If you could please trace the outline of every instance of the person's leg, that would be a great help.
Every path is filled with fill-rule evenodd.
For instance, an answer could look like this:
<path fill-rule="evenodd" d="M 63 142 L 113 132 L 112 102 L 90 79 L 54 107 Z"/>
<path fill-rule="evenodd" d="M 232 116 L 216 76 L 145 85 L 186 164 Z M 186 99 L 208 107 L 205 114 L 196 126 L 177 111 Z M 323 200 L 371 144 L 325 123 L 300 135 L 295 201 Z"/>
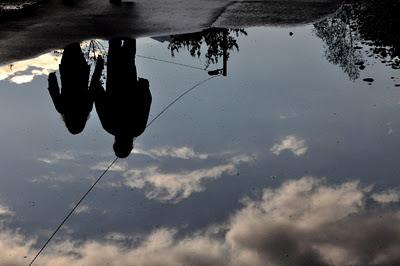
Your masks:
<path fill-rule="evenodd" d="M 111 92 L 114 88 L 118 82 L 118 81 L 120 74 L 121 49 L 122 41 L 122 40 L 118 38 L 114 38 L 109 41 L 109 45 L 107 61 L 107 76 L 106 87 L 107 91 Z"/>
<path fill-rule="evenodd" d="M 77 62 L 79 62 L 80 56 L 81 52 L 82 53 L 79 43 L 76 42 L 68 45 L 64 48 L 62 57 L 61 62 L 62 65 L 73 65 Z"/>
<path fill-rule="evenodd" d="M 76 42 L 68 45 L 64 48 L 62 57 L 61 62 L 59 66 L 61 83 L 62 90 L 65 91 L 67 88 L 69 92 L 75 91 L 80 89 L 75 85 L 80 83 L 79 82 L 87 71 L 89 67 L 87 65 L 81 49 L 79 43 Z"/>
<path fill-rule="evenodd" d="M 126 38 L 128 39 L 124 39 L 124 48 L 127 54 L 126 55 L 130 58 L 135 58 L 136 52 L 136 40 L 131 38 Z"/>
<path fill-rule="evenodd" d="M 137 72 L 135 63 L 136 49 L 136 41 L 135 39 L 127 38 L 128 39 L 124 39 L 124 43 L 123 47 L 125 58 L 127 61 L 126 63 L 127 67 L 126 72 L 130 77 L 130 79 L 136 82 L 137 80 Z"/>

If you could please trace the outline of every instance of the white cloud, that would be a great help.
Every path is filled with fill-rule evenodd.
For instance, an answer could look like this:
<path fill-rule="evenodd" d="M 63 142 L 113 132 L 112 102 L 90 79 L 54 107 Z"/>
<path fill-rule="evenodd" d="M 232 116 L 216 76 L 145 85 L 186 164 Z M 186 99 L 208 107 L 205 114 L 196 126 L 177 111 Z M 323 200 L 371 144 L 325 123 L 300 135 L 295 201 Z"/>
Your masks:
<path fill-rule="evenodd" d="M 34 78 L 36 76 L 32 75 L 18 75 L 13 77 L 9 80 L 13 83 L 20 84 L 28 83 L 31 82 Z"/>
<path fill-rule="evenodd" d="M 256 159 L 256 155 L 235 155 L 229 158 L 225 158 L 225 163 L 209 167 L 203 167 L 196 169 L 181 170 L 173 172 L 161 170 L 159 166 L 150 166 L 143 169 L 133 169 L 125 171 L 123 175 L 125 178 L 124 185 L 134 188 L 144 189 L 147 198 L 163 202 L 177 203 L 189 197 L 194 193 L 203 191 L 205 188 L 204 183 L 209 180 L 216 179 L 224 175 L 233 175 L 237 173 L 237 165 L 244 163 L 251 163 Z"/>
<path fill-rule="evenodd" d="M 139 149 L 135 148 L 134 153 L 146 155 L 157 162 L 147 167 L 130 169 L 126 162 L 116 164 L 109 170 L 122 173 L 125 179 L 121 181 L 114 181 L 107 184 L 114 186 L 124 185 L 133 188 L 143 189 L 147 198 L 162 202 L 177 203 L 189 197 L 194 193 L 203 191 L 205 182 L 211 180 L 219 178 L 224 175 L 233 175 L 237 173 L 237 165 L 242 164 L 248 164 L 256 160 L 256 155 L 239 154 L 239 155 L 230 152 L 210 155 L 205 153 L 199 153 L 188 147 L 185 146 L 181 147 L 160 147 L 147 150 Z M 178 159 L 193 160 L 202 165 L 194 169 L 181 169 L 174 171 L 162 169 L 158 163 L 158 159 L 167 157 Z M 105 170 L 108 166 L 110 162 L 101 162 L 91 168 L 95 170 Z M 204 167 L 201 161 L 206 159 L 220 162 L 211 166 Z"/>
<path fill-rule="evenodd" d="M 49 164 L 54 164 L 60 162 L 58 161 L 67 160 L 74 160 L 75 158 L 75 156 L 70 152 L 53 152 L 47 157 L 41 157 L 36 160 Z"/>
<path fill-rule="evenodd" d="M 19 84 L 26 83 L 32 81 L 35 76 L 44 75 L 48 75 L 49 73 L 57 70 L 61 59 L 60 55 L 55 53 L 48 53 L 43 55 L 27 60 L 20 61 L 9 65 L 4 66 L 0 66 L 0 80 L 7 80 L 7 79 L 11 82 Z"/>
<path fill-rule="evenodd" d="M 358 212 L 363 207 L 363 191 L 357 182 L 353 182 L 345 183 L 337 187 L 329 187 L 323 185 L 323 179 L 318 179 L 311 177 L 304 177 L 299 180 L 285 183 L 278 190 L 266 189 L 263 194 L 262 201 L 254 205 L 254 201 L 250 203 L 243 213 L 254 213 L 259 210 L 262 213 L 268 213 L 268 219 L 284 222 L 288 222 L 296 220 L 296 225 L 303 228 L 314 227 L 327 222 L 333 222 L 341 219 L 349 214 Z M 335 205 L 335 210 L 333 213 L 331 207 Z"/>
<path fill-rule="evenodd" d="M 138 239 L 139 238 L 128 234 L 125 234 L 117 232 L 111 232 L 113 233 L 108 233 L 105 237 L 106 240 L 113 241 L 121 242 L 124 241 L 128 241 L 136 239 Z"/>
<path fill-rule="evenodd" d="M 389 190 L 378 193 L 374 193 L 371 195 L 372 199 L 379 203 L 383 204 L 400 202 L 400 190 L 398 189 L 389 189 Z"/>
<path fill-rule="evenodd" d="M 75 211 L 76 214 L 87 213 L 89 213 L 91 209 L 90 208 L 88 205 L 80 205 L 80 207 L 79 205 Z M 72 205 L 71 207 L 73 207 Z"/>
<path fill-rule="evenodd" d="M 280 155 L 282 151 L 288 150 L 288 151 L 292 152 L 295 156 L 299 156 L 303 155 L 307 152 L 308 148 L 304 139 L 294 135 L 289 135 L 285 137 L 278 143 L 274 144 L 272 148 L 270 150 L 273 154 L 278 155 Z"/>
<path fill-rule="evenodd" d="M 242 155 L 238 155 L 234 156 L 228 160 L 231 162 L 231 163 L 237 165 L 235 164 L 246 163 L 250 163 L 254 162 L 257 158 L 258 157 L 254 154 L 250 155 L 246 154 L 240 154 Z"/>
<path fill-rule="evenodd" d="M 109 170 L 109 171 L 120 172 L 124 172 L 128 169 L 128 165 L 126 161 L 121 161 L 123 162 L 117 162 L 112 165 Z M 103 171 L 105 170 L 109 167 L 110 163 L 111 162 L 100 162 L 92 167 L 90 168 L 93 170 Z"/>
<path fill-rule="evenodd" d="M 35 183 L 39 183 L 44 182 L 48 183 L 50 182 L 54 183 L 67 182 L 75 181 L 77 178 L 77 177 L 70 174 L 62 175 L 54 173 L 50 173 L 49 175 L 44 175 L 37 177 L 33 177 L 30 181 L 30 182 Z M 59 186 L 57 185 L 53 184 L 55 186 Z"/>
<path fill-rule="evenodd" d="M 175 228 L 160 228 L 143 237 L 141 241 L 130 246 L 122 245 L 126 237 L 118 233 L 107 236 L 105 241 L 88 241 L 80 244 L 67 241 L 53 243 L 37 261 L 38 265 L 48 266 L 53 265 L 64 266 L 93 265 L 152 266 L 160 265 L 171 266 L 197 265 L 208 266 L 243 266 L 247 265 L 258 266 L 270 265 L 277 266 L 346 266 L 379 265 L 393 266 L 400 265 L 400 214 L 389 210 L 378 214 L 365 210 L 365 201 L 370 189 L 361 185 L 357 182 L 349 182 L 337 185 L 328 185 L 323 178 L 305 177 L 287 182 L 275 189 L 265 189 L 260 199 L 248 200 L 246 205 L 232 214 L 232 218 L 226 221 L 223 226 L 225 234 L 221 236 L 221 229 L 215 234 L 207 228 L 183 237 L 179 237 Z M 26 265 L 28 261 L 22 257 L 32 258 L 34 254 L 33 242 L 26 239 L 17 233 L 0 232 L 0 254 L 2 265 Z"/>
<path fill-rule="evenodd" d="M 164 157 L 168 157 L 184 159 L 198 159 L 203 160 L 208 159 L 209 155 L 205 153 L 199 153 L 194 151 L 193 148 L 185 146 L 181 146 L 183 147 L 162 147 L 154 148 L 146 150 L 138 148 L 133 149 L 133 153 L 146 155 L 153 158 Z"/>
<path fill-rule="evenodd" d="M 163 202 L 169 202 L 176 203 L 191 196 L 193 193 L 202 191 L 205 189 L 203 183 L 207 180 L 218 178 L 224 174 L 233 175 L 237 169 L 234 164 L 229 163 L 218 165 L 213 167 L 193 170 L 187 170 L 179 172 L 164 172 L 156 166 L 147 167 L 147 168 L 139 170 L 135 169 L 129 170 L 123 174 L 126 179 L 123 183 L 129 187 L 136 188 L 145 189 L 145 194 L 147 198 L 157 200 Z"/>
<path fill-rule="evenodd" d="M 14 212 L 12 211 L 6 206 L 0 204 L 0 216 L 13 216 L 14 214 Z"/>

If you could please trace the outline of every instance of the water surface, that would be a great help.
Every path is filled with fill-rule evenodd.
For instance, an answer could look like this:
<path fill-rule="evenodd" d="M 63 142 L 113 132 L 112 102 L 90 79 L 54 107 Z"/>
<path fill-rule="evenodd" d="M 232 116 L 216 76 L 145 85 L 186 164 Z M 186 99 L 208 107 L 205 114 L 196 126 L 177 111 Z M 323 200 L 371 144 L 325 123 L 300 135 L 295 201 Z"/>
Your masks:
<path fill-rule="evenodd" d="M 399 214 L 400 190 L 399 182 L 400 108 L 398 41 L 388 27 L 377 37 L 364 30 L 369 23 L 362 12 L 369 8 L 354 6 L 342 6 L 335 16 L 315 24 L 292 27 L 262 27 L 237 30 L 212 29 L 192 34 L 136 39 L 136 75 L 149 81 L 152 100 L 148 122 L 153 119 L 181 94 L 202 82 L 163 113 L 135 141 L 131 156 L 116 162 L 69 220 L 37 261 L 37 265 L 398 265 L 400 242 Z M 0 68 L 0 170 L 0 246 L 1 265 L 26 265 L 69 210 L 115 157 L 113 149 L 114 136 L 104 131 L 94 107 L 83 131 L 75 136 L 69 133 L 48 92 L 48 75 L 54 71 L 59 78 L 59 64 L 64 52 L 61 46 L 59 50 Z M 80 44 L 93 73 L 96 59 L 101 54 L 107 63 L 108 40 L 83 40 Z M 102 80 L 105 86 L 107 73 L 104 69 Z"/>

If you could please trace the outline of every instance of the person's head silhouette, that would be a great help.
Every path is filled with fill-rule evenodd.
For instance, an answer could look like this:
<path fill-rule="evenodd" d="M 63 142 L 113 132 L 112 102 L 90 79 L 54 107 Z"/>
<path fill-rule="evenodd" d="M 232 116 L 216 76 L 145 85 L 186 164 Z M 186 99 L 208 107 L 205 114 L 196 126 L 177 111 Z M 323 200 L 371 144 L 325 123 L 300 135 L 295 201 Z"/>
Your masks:
<path fill-rule="evenodd" d="M 89 118 L 90 114 L 86 116 L 86 114 L 65 114 L 61 116 L 68 130 L 71 134 L 76 135 L 82 132 L 85 127 L 86 123 Z"/>
<path fill-rule="evenodd" d="M 129 136 L 115 136 L 115 140 L 113 146 L 114 151 L 116 156 L 119 158 L 125 158 L 129 156 L 133 148 L 133 144 L 134 138 Z"/>

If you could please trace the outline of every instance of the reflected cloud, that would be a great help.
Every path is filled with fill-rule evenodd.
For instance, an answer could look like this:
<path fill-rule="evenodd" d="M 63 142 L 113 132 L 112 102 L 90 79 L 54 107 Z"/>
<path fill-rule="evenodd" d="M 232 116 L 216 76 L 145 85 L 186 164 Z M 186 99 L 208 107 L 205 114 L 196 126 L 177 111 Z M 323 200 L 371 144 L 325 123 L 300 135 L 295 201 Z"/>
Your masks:
<path fill-rule="evenodd" d="M 119 172 L 123 172 L 127 171 L 128 167 L 128 165 L 124 160 L 123 162 L 119 162 L 115 163 L 110 167 L 109 171 Z M 105 171 L 108 167 L 110 164 L 111 163 L 107 161 L 105 162 L 100 162 L 92 167 L 91 168 L 92 170 Z"/>
<path fill-rule="evenodd" d="M 167 203 L 177 203 L 189 197 L 194 193 L 205 191 L 205 182 L 219 178 L 225 175 L 236 175 L 238 172 L 237 166 L 240 164 L 248 164 L 256 161 L 256 155 L 241 154 L 237 155 L 231 152 L 215 154 L 209 154 L 196 152 L 193 148 L 184 146 L 182 147 L 158 147 L 145 150 L 135 148 L 134 154 L 140 154 L 148 157 L 155 161 L 148 166 L 143 168 L 135 169 L 129 168 L 127 162 L 118 162 L 111 167 L 109 171 L 120 172 L 125 180 L 108 183 L 112 186 L 127 186 L 131 188 L 143 189 L 146 197 L 149 199 Z M 202 165 L 196 168 L 173 170 L 166 170 L 158 164 L 160 159 L 173 161 L 177 159 L 192 160 Z M 108 167 L 109 162 L 101 162 L 90 169 L 102 171 Z M 203 166 L 203 160 L 223 162 L 209 166 Z"/>
<path fill-rule="evenodd" d="M 59 183 L 72 182 L 79 178 L 70 174 L 63 175 L 57 174 L 53 172 L 49 175 L 44 175 L 37 177 L 32 177 L 34 178 L 30 179 L 30 182 L 35 183 L 54 183 L 51 185 L 55 186 L 58 186 Z"/>
<path fill-rule="evenodd" d="M 290 265 L 303 266 L 325 266 L 382 265 L 399 265 L 400 259 L 398 252 L 400 245 L 400 212 L 382 209 L 377 213 L 367 208 L 366 201 L 371 192 L 371 186 L 364 186 L 357 182 L 348 182 L 337 185 L 329 185 L 324 178 L 304 177 L 299 179 L 286 182 L 276 189 L 266 188 L 258 199 L 247 199 L 244 206 L 232 214 L 231 218 L 219 227 L 224 231 L 203 229 L 180 238 L 176 228 L 160 228 L 143 237 L 129 237 L 118 233 L 108 234 L 104 241 L 88 241 L 80 244 L 67 241 L 55 243 L 39 259 L 40 265 L 85 265 L 89 266 L 110 264 L 123 266 L 178 265 L 197 265 L 220 266 L 229 265 L 238 266 L 251 265 L 258 266 L 267 265 L 286 266 Z M 33 243 L 17 233 L 3 232 L 0 236 L 0 257 L 5 258 L 4 265 L 26 265 L 25 256 L 33 257 Z M 130 244 L 124 244 L 128 238 L 136 241 Z"/>
<path fill-rule="evenodd" d="M 75 211 L 76 214 L 87 213 L 89 213 L 91 209 L 90 208 L 88 205 L 80 205 L 80 207 L 79 205 Z M 73 207 L 72 205 L 71 207 Z"/>
<path fill-rule="evenodd" d="M 7 206 L 0 204 L 0 217 L 3 216 L 13 216 L 14 214 L 14 212 L 10 210 Z"/>
<path fill-rule="evenodd" d="M 383 204 L 400 202 L 400 190 L 398 189 L 388 189 L 390 190 L 383 191 L 379 193 L 375 193 L 371 196 L 373 200 L 379 203 Z"/>
<path fill-rule="evenodd" d="M 17 84 L 21 84 L 28 83 L 32 81 L 34 79 L 35 75 L 17 75 L 19 76 L 15 76 L 10 79 L 11 82 Z"/>
<path fill-rule="evenodd" d="M 21 61 L 11 64 L 4 66 L 0 66 L 0 80 L 8 80 L 13 83 L 19 84 L 28 83 L 32 81 L 34 77 L 42 75 L 47 75 L 52 72 L 56 71 L 58 69 L 61 58 L 59 52 L 52 52 L 54 53 L 49 53 L 30 59 Z"/>
<path fill-rule="evenodd" d="M 194 193 L 204 191 L 205 189 L 204 184 L 208 181 L 222 177 L 224 175 L 234 175 L 238 172 L 237 167 L 240 164 L 253 162 L 257 158 L 253 155 L 236 155 L 228 158 L 224 155 L 225 158 L 221 158 L 226 162 L 221 164 L 193 169 L 185 169 L 172 172 L 163 170 L 158 166 L 154 165 L 141 169 L 132 169 L 128 170 L 122 174 L 126 179 L 122 184 L 132 188 L 144 189 L 145 195 L 148 199 L 156 200 L 162 202 L 177 203 L 189 197 Z M 183 159 L 205 159 L 211 156 L 207 154 L 200 154 L 193 152 L 193 149 L 184 147 L 176 149 L 172 148 L 169 150 L 174 151 L 172 157 Z M 164 151 L 164 149 L 155 149 L 152 151 Z M 159 152 L 160 156 L 164 156 L 165 152 Z"/>
<path fill-rule="evenodd" d="M 300 156 L 305 154 L 307 152 L 308 148 L 304 139 L 294 135 L 289 135 L 285 137 L 280 141 L 280 142 L 273 145 L 273 146 L 270 150 L 272 153 L 276 155 L 280 155 L 283 151 L 287 150 L 291 152 L 296 156 Z"/>
<path fill-rule="evenodd" d="M 124 234 L 117 232 L 111 232 L 113 233 L 108 233 L 105 237 L 106 240 L 118 242 L 131 241 L 139 238 L 139 236 L 133 236 L 128 234 Z"/>
<path fill-rule="evenodd" d="M 218 178 L 225 174 L 230 175 L 234 175 L 236 171 L 236 167 L 233 163 L 229 163 L 207 168 L 192 170 L 186 170 L 179 172 L 164 172 L 158 166 L 153 166 L 140 170 L 133 169 L 128 171 L 123 174 L 126 179 L 124 183 L 126 185 L 133 188 L 145 189 L 145 194 L 148 199 L 154 199 L 163 202 L 177 203 L 189 197 L 194 193 L 203 191 L 205 188 L 203 184 L 207 180 Z"/>
<path fill-rule="evenodd" d="M 75 156 L 70 152 L 51 152 L 49 156 L 47 157 L 41 157 L 37 159 L 38 161 L 43 162 L 49 164 L 54 164 L 64 160 L 74 160 L 75 158 Z"/>
<path fill-rule="evenodd" d="M 183 147 L 165 147 L 153 148 L 148 150 L 144 150 L 139 148 L 135 148 L 134 151 L 135 154 L 140 154 L 148 156 L 153 158 L 164 157 L 169 157 L 183 159 L 198 159 L 203 160 L 207 159 L 210 155 L 203 153 L 199 153 L 193 150 L 193 148 L 185 146 L 181 146 Z"/>

